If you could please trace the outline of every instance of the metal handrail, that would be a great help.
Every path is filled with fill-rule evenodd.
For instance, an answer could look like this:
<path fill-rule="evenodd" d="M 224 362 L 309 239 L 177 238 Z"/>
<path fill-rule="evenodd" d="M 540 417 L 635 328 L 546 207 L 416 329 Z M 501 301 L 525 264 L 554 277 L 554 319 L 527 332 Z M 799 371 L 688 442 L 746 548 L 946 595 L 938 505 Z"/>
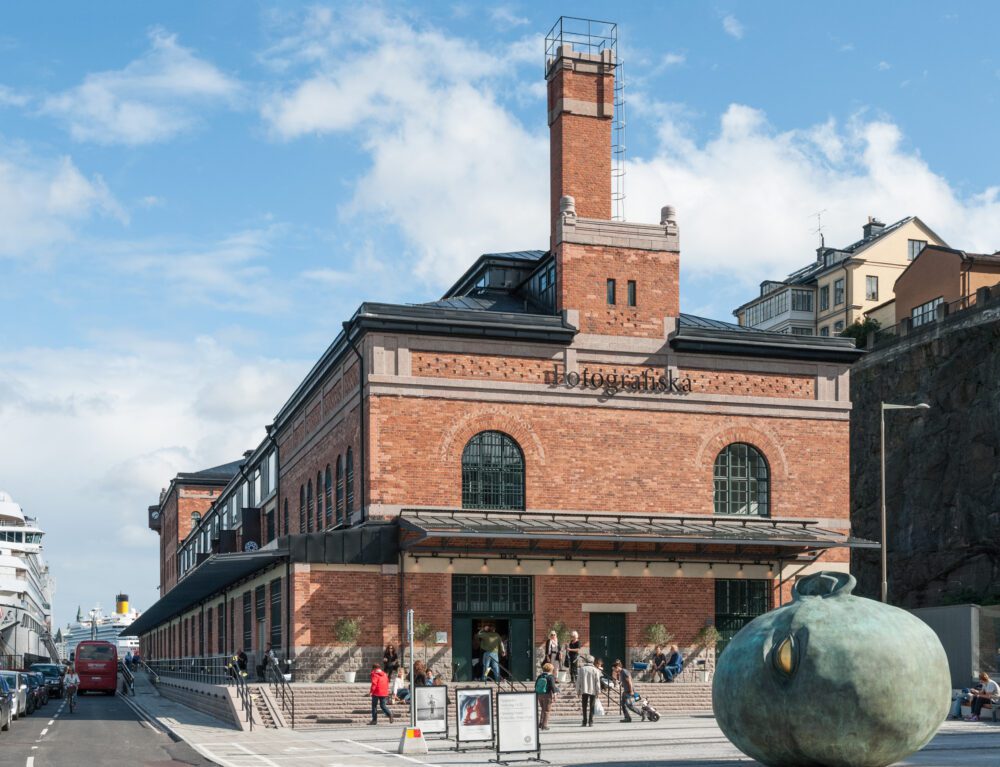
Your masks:
<path fill-rule="evenodd" d="M 279 699 L 282 712 L 290 712 L 291 720 L 291 728 L 295 729 L 295 703 L 294 692 L 290 683 L 285 679 L 275 658 L 266 655 L 265 660 L 265 682 L 269 681 L 273 685 L 275 697 Z"/>
<path fill-rule="evenodd" d="M 125 662 L 120 660 L 118 663 L 118 671 L 122 674 L 123 684 L 123 693 L 127 695 L 130 691 L 132 696 L 135 696 L 134 682 L 135 680 L 134 675 Z"/>
<path fill-rule="evenodd" d="M 144 668 L 147 674 L 152 677 L 152 682 L 154 685 L 159 684 L 160 678 L 158 674 L 152 669 L 145 659 L 140 658 L 138 662 L 141 668 Z"/>
<path fill-rule="evenodd" d="M 497 664 L 501 671 L 500 677 L 497 681 L 498 686 L 499 686 L 505 683 L 510 687 L 510 692 L 522 691 L 526 691 L 529 689 L 526 683 L 519 681 L 515 681 L 510 670 L 498 662 Z M 507 679 L 504 679 L 504 674 L 506 674 Z"/>
<path fill-rule="evenodd" d="M 151 669 L 160 677 L 170 677 L 211 684 L 232 684 L 234 680 L 230 670 L 232 656 L 224 655 L 217 656 L 175 658 L 150 661 L 146 666 Z"/>
<path fill-rule="evenodd" d="M 253 703 L 245 676 L 235 663 L 230 663 L 229 668 L 231 677 L 234 682 L 238 696 L 251 732 L 254 724 L 253 709 Z"/>

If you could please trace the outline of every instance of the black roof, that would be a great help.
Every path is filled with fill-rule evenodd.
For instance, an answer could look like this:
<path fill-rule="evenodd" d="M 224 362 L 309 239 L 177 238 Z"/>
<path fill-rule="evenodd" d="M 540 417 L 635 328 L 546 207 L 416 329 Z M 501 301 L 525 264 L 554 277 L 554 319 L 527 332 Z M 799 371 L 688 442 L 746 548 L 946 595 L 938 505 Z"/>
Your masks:
<path fill-rule="evenodd" d="M 182 481 L 208 481 L 214 483 L 221 481 L 226 483 L 239 473 L 240 467 L 243 463 L 243 459 L 235 461 L 194 472 L 186 472 L 178 473 L 177 478 Z"/>
<path fill-rule="evenodd" d="M 700 318 L 693 318 L 688 314 L 689 322 L 679 322 L 677 331 L 670 339 L 671 347 L 678 351 L 752 357 L 847 363 L 852 363 L 865 353 L 863 349 L 858 349 L 853 339 L 844 337 L 803 336 L 763 331 Z M 689 320 L 699 320 L 697 324 Z"/>
<path fill-rule="evenodd" d="M 449 297 L 436 301 L 423 303 L 416 305 L 446 309 L 465 309 L 483 311 L 504 312 L 518 314 L 543 314 L 550 315 L 554 313 L 546 310 L 529 297 L 524 297 L 513 295 L 507 291 L 494 289 L 475 289 L 466 295 Z"/>
<path fill-rule="evenodd" d="M 685 313 L 681 313 L 678 319 L 678 327 L 697 328 L 712 330 L 753 333 L 763 332 L 754 328 L 744 327 L 736 324 L 714 319 L 701 317 L 694 315 Z"/>
<path fill-rule="evenodd" d="M 549 254 L 545 250 L 524 250 L 518 251 L 482 254 L 451 287 L 443 296 L 447 298 L 467 292 L 473 285 L 476 277 L 486 265 L 509 266 L 528 268 Z"/>

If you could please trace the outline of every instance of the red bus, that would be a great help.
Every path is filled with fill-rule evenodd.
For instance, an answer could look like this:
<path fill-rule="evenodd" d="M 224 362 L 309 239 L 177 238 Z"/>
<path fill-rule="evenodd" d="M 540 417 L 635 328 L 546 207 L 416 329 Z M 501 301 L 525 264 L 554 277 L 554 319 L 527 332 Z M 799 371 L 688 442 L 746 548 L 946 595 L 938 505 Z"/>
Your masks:
<path fill-rule="evenodd" d="M 115 693 L 117 685 L 118 659 L 116 646 L 110 642 L 86 640 L 81 642 L 77 646 L 74 657 L 76 671 L 80 678 L 79 692 L 100 691 L 110 695 Z"/>

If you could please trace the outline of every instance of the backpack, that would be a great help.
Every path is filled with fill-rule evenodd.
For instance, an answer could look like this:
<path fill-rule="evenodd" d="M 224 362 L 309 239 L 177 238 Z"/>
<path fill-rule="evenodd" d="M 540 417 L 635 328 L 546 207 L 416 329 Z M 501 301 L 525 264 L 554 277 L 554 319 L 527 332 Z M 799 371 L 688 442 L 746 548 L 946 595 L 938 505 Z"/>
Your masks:
<path fill-rule="evenodd" d="M 535 690 L 536 694 L 545 694 L 549 692 L 549 686 L 548 675 L 543 673 L 538 676 L 535 683 Z"/>

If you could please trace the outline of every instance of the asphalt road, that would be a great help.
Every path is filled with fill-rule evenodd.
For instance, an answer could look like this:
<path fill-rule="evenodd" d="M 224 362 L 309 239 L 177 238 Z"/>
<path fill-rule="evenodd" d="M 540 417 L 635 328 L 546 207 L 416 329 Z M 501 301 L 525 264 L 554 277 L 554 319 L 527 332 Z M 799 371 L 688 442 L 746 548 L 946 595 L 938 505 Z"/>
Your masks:
<path fill-rule="evenodd" d="M 74 713 L 70 714 L 64 700 L 54 699 L 30 716 L 14 721 L 9 732 L 0 732 L 0 764 L 9 767 L 181 767 L 187 765 L 207 766 L 212 764 L 184 742 L 178 743 L 144 721 L 117 696 L 86 695 L 79 698 Z"/>

